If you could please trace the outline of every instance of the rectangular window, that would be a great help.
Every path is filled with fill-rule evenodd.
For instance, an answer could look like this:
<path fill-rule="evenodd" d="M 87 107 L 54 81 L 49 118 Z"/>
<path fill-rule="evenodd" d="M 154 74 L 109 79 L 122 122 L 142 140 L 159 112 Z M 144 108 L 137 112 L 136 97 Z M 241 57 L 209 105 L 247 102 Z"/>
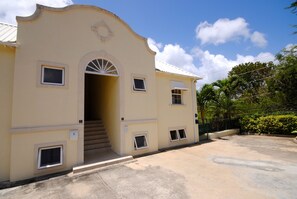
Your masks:
<path fill-rule="evenodd" d="M 178 89 L 173 89 L 172 92 L 172 104 L 182 104 L 182 91 Z"/>
<path fill-rule="evenodd" d="M 141 135 L 139 136 L 135 136 L 134 139 L 134 145 L 135 149 L 139 149 L 146 148 L 148 147 L 147 140 L 145 135 Z"/>
<path fill-rule="evenodd" d="M 134 78 L 133 81 L 133 90 L 136 91 L 146 91 L 145 80 L 146 79 L 140 78 Z"/>
<path fill-rule="evenodd" d="M 170 134 L 171 141 L 174 141 L 179 139 L 178 136 L 177 132 L 175 131 L 177 130 L 172 130 L 171 129 Z"/>
<path fill-rule="evenodd" d="M 186 136 L 185 129 L 180 129 L 178 130 L 179 136 L 179 138 L 182 139 L 186 139 Z"/>
<path fill-rule="evenodd" d="M 186 139 L 186 134 L 185 129 L 180 129 L 176 130 L 170 130 L 170 140 L 173 141 L 181 140 Z"/>
<path fill-rule="evenodd" d="M 54 85 L 63 86 L 64 84 L 64 68 L 59 68 L 46 66 L 42 66 L 42 76 L 41 83 L 44 84 Z"/>
<path fill-rule="evenodd" d="M 53 147 L 39 148 L 38 153 L 38 169 L 48 168 L 56 166 L 62 165 L 63 161 L 62 158 L 63 150 L 62 146 L 55 146 Z"/>

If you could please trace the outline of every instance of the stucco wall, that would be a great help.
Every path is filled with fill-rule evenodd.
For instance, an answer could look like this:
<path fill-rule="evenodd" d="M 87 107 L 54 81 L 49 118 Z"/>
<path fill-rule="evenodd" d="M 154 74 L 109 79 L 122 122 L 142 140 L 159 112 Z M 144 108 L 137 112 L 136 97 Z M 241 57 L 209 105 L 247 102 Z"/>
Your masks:
<path fill-rule="evenodd" d="M 195 94 L 196 88 L 194 83 L 192 79 L 178 76 L 161 73 L 157 73 L 157 81 L 158 109 L 158 142 L 159 148 L 166 148 L 186 144 L 197 142 L 199 140 L 198 133 L 197 125 L 194 124 L 195 120 L 196 107 Z M 182 97 L 183 105 L 176 105 L 172 104 L 171 85 L 171 81 L 176 81 L 183 82 L 188 89 L 188 90 L 182 92 Z M 170 141 L 169 129 L 177 129 L 182 128 L 186 129 L 187 139 L 183 140 L 175 141 Z"/>
<path fill-rule="evenodd" d="M 13 76 L 14 68 L 15 48 L 7 47 L 0 45 L 0 103 L 0 161 L 0 182 L 2 181 L 9 180 L 10 164 L 10 156 L 11 136 L 9 130 L 11 126 L 11 118 L 12 98 Z"/>
<path fill-rule="evenodd" d="M 16 67 L 15 74 L 13 106 L 13 119 L 12 123 L 13 127 L 19 127 L 37 125 L 76 124 L 84 116 L 78 114 L 78 97 L 84 93 L 80 88 L 83 80 L 80 67 L 87 67 L 79 65 L 84 56 L 91 52 L 102 52 L 109 55 L 108 58 L 116 58 L 109 60 L 119 69 L 120 77 L 121 93 L 129 93 L 123 95 L 121 100 L 125 109 L 121 111 L 121 117 L 129 118 L 150 117 L 156 117 L 156 100 L 153 93 L 155 88 L 154 79 L 154 56 L 152 52 L 148 50 L 146 42 L 136 36 L 121 22 L 116 18 L 111 15 L 92 8 L 75 8 L 63 12 L 59 12 L 43 10 L 41 14 L 33 20 L 25 21 L 18 21 L 18 41 L 22 47 L 16 50 Z M 58 87 L 39 87 L 36 76 L 40 75 L 37 70 L 39 62 L 45 62 L 54 65 L 66 65 L 69 69 L 67 86 L 62 88 Z M 149 87 L 151 93 L 139 100 L 131 95 L 131 74 L 133 73 L 144 75 L 148 76 Z M 101 21 L 105 22 L 113 32 L 113 36 L 108 41 L 102 42 L 92 30 L 91 26 Z M 146 102 L 150 102 L 150 107 L 142 107 Z M 135 112 L 131 107 L 133 107 L 139 111 Z M 27 116 L 30 111 L 31 117 Z"/>
<path fill-rule="evenodd" d="M 33 177 L 38 176 L 69 169 L 72 169 L 73 166 L 78 164 L 78 140 L 70 140 L 69 134 L 69 130 L 60 130 L 56 131 L 48 131 L 21 133 L 15 133 L 12 135 L 11 150 L 11 161 L 10 180 L 13 181 L 20 180 Z M 64 152 L 63 165 L 58 167 L 54 167 L 49 169 L 37 169 L 37 164 L 38 148 L 42 147 L 51 146 L 61 145 L 64 144 L 63 150 Z"/>
<path fill-rule="evenodd" d="M 120 148 L 121 144 L 120 131 L 120 117 L 119 110 L 120 112 L 119 91 L 119 78 L 117 77 L 100 76 L 96 75 L 92 75 L 93 77 L 93 90 L 91 91 L 94 102 L 92 103 L 94 109 L 98 115 L 97 118 L 102 119 L 108 135 L 112 148 L 115 152 L 119 154 L 121 153 Z"/>

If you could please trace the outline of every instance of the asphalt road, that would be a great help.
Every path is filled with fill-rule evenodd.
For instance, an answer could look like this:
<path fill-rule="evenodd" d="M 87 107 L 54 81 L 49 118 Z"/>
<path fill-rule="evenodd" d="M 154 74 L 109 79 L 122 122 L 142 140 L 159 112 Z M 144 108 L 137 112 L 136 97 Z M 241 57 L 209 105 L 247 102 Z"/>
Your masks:
<path fill-rule="evenodd" d="M 77 175 L 70 174 L 18 187 L 0 190 L 0 198 L 20 198 L 24 199 L 39 198 L 64 198 L 138 198 L 180 198 L 184 199 L 189 198 L 227 198 L 246 198 L 250 199 L 265 198 L 297 199 L 297 144 L 293 142 L 291 138 L 268 137 L 262 136 L 230 136 L 210 142 L 180 149 L 172 150 L 144 157 L 138 158 L 133 161 L 99 170 Z"/>

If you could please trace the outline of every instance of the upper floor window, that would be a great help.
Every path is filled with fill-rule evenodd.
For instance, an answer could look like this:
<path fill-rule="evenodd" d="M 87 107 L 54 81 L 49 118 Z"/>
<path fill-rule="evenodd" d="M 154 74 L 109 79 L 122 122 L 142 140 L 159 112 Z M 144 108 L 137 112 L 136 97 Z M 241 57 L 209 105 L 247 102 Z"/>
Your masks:
<path fill-rule="evenodd" d="M 171 89 L 172 95 L 172 104 L 182 104 L 182 91 L 178 89 L 173 89 L 172 91 Z"/>
<path fill-rule="evenodd" d="M 145 79 L 143 78 L 134 78 L 133 81 L 133 90 L 136 91 L 146 91 Z"/>
<path fill-rule="evenodd" d="M 65 69 L 64 68 L 54 67 L 46 66 L 42 66 L 42 74 L 41 83 L 44 84 L 52 85 L 63 86 L 64 84 Z"/>

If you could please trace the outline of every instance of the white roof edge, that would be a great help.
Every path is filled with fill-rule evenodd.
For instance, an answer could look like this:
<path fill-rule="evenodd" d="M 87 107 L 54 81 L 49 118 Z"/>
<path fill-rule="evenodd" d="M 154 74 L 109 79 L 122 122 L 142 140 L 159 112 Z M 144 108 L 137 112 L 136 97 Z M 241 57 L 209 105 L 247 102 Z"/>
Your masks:
<path fill-rule="evenodd" d="M 17 28 L 17 25 L 8 23 L 6 22 L 0 22 L 0 24 L 7 25 L 8 26 L 12 26 Z"/>
<path fill-rule="evenodd" d="M 192 78 L 196 80 L 202 79 L 201 77 L 197 76 L 197 75 L 190 72 L 184 70 L 178 67 L 167 63 L 162 61 L 156 60 L 155 61 L 155 67 L 157 71 L 157 72 L 170 74 L 184 77 L 188 77 Z"/>
<path fill-rule="evenodd" d="M 17 26 L 12 24 L 9 24 L 4 22 L 0 22 L 0 44 L 8 46 L 16 46 L 17 34 Z"/>
<path fill-rule="evenodd" d="M 4 42 L 0 41 L 0 45 L 8 46 L 13 47 L 18 47 L 18 44 L 15 42 Z"/>

